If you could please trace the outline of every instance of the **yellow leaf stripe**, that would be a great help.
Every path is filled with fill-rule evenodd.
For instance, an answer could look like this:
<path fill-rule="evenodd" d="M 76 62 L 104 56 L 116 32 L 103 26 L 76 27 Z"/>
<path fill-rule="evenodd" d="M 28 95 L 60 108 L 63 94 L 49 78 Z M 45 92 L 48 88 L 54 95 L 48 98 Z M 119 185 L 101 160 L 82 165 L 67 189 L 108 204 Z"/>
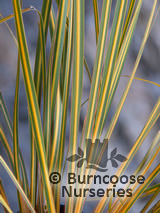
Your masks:
<path fill-rule="evenodd" d="M 0 91 L 0 108 L 2 112 L 8 127 L 10 135 L 12 139 L 12 143 L 13 141 L 13 127 L 12 122 L 5 103 L 2 95 Z M 25 192 L 26 192 L 27 195 L 28 193 L 28 182 L 26 170 L 24 163 L 24 162 L 21 151 L 19 153 L 20 160 L 20 164 L 22 173 L 22 178 Z M 1 126 L 0 127 L 0 137 L 9 157 L 12 169 L 14 172 L 14 168 L 12 162 L 12 157 L 13 155 L 11 153 L 11 148 L 9 148 L 10 146 L 5 136 Z"/>
<path fill-rule="evenodd" d="M 150 211 L 147 212 L 149 213 L 159 213 L 160 211 L 160 199 L 150 210 Z"/>
<path fill-rule="evenodd" d="M 98 42 L 99 28 L 99 17 L 98 8 L 98 4 L 97 0 L 93 0 L 93 6 L 94 12 L 95 26 L 96 38 L 96 42 Z"/>
<path fill-rule="evenodd" d="M 106 134 L 105 137 L 109 139 L 112 133 L 116 123 L 119 115 L 120 113 L 126 98 L 130 88 L 136 72 L 142 55 L 144 48 L 145 45 L 149 35 L 150 29 L 152 22 L 156 6 L 157 1 L 154 1 L 154 4 L 151 13 L 146 29 L 142 43 L 136 60 L 133 71 L 128 83 L 122 96 L 115 113 L 110 124 Z M 138 2 L 139 6 L 141 5 L 140 1 Z"/>
<path fill-rule="evenodd" d="M 101 126 L 99 135 L 102 131 L 104 126 L 105 120 L 107 116 L 115 93 L 117 88 L 120 77 L 121 72 L 122 72 L 125 61 L 127 56 L 127 52 L 128 52 L 133 35 L 136 25 L 141 7 L 142 3 L 142 1 L 139 1 L 131 22 L 127 33 L 123 42 L 123 44 L 120 50 L 120 52 L 116 62 L 112 78 L 107 102 L 105 106 L 106 106 L 104 111 L 104 115 L 101 121 Z"/>
<path fill-rule="evenodd" d="M 149 81 L 149 80 L 136 77 L 134 77 L 134 79 L 145 82 L 152 84 L 156 86 L 160 87 L 160 84 L 156 83 L 157 82 Z M 120 76 L 130 78 L 131 76 L 126 75 L 122 75 Z"/>
<path fill-rule="evenodd" d="M 0 90 L 0 108 L 2 112 L 4 117 L 7 124 L 7 125 L 11 138 L 13 138 L 13 135 L 12 122 L 9 114 L 4 100 L 2 94 Z"/>
<path fill-rule="evenodd" d="M 2 207 L 6 207 L 5 208 L 9 213 L 13 213 L 8 204 L 2 196 L 0 193 L 0 203 L 4 206 Z"/>
<path fill-rule="evenodd" d="M 59 6 L 58 21 L 56 32 L 54 47 L 53 57 L 52 64 L 52 74 L 53 78 L 52 79 L 51 96 L 51 115 L 52 119 L 54 117 L 54 113 L 56 98 L 58 85 L 58 81 L 60 72 L 61 61 L 63 48 L 63 44 L 65 31 L 66 18 L 67 12 L 68 0 L 62 0 Z M 53 119 L 52 122 L 53 124 Z"/>
<path fill-rule="evenodd" d="M 36 185 L 37 177 L 37 158 L 35 144 L 34 137 L 31 124 L 31 119 L 29 119 L 29 123 L 30 137 L 30 146 L 31 152 L 30 157 L 31 155 L 30 159 L 31 163 L 30 161 L 30 200 L 34 208 L 35 208 L 36 204 L 36 195 L 37 183 Z"/>
<path fill-rule="evenodd" d="M 119 210 L 122 212 L 128 212 L 129 210 L 137 199 L 139 196 L 140 198 L 140 196 L 147 187 L 153 180 L 158 174 L 160 171 L 160 164 L 159 164 L 150 175 L 146 180 L 145 183 L 140 186 L 132 196 L 132 199 L 128 200 L 128 202 Z"/>
<path fill-rule="evenodd" d="M 26 203 L 31 211 L 32 213 L 36 213 L 31 204 L 25 193 L 22 188 L 18 182 L 16 178 L 6 163 L 2 157 L 1 155 L 0 158 L 0 162 L 5 170 L 8 174 L 14 183 L 21 194 L 26 202 Z"/>
<path fill-rule="evenodd" d="M 1 126 L 0 124 L 0 140 L 2 143 L 7 153 L 9 160 L 9 161 L 11 165 L 12 170 L 14 171 L 14 159 L 11 148 L 8 141 L 7 140 L 7 139 Z"/>
<path fill-rule="evenodd" d="M 119 46 L 119 50 L 120 50 L 126 34 L 128 28 L 132 17 L 133 11 L 134 13 L 134 8 L 136 1 L 137 0 L 131 0 L 130 3 L 129 8 L 127 13 L 127 17 L 125 21 L 125 24 L 123 28 L 123 32 L 121 37 L 121 41 Z"/>
<path fill-rule="evenodd" d="M 10 208 L 9 210 L 10 207 L 5 193 L 3 185 L 1 179 L 0 180 L 0 196 L 1 196 L 0 200 L 0 204 L 1 202 L 5 213 L 8 213 L 10 209 L 11 210 Z M 4 206 L 2 200 L 1 199 L 2 197 L 3 199 L 3 200 L 6 205 L 7 206 Z M 8 207 L 8 211 L 7 210 Z"/>
<path fill-rule="evenodd" d="M 115 61 L 117 54 L 118 46 L 120 38 L 121 30 L 122 26 L 122 22 L 124 15 L 124 11 L 126 7 L 126 3 L 128 3 L 124 0 L 120 1 L 122 2 L 117 2 L 115 13 L 115 15 L 112 26 L 112 30 L 109 43 L 105 64 L 103 77 L 102 84 L 100 92 L 100 98 L 98 102 L 97 113 L 95 123 L 96 123 L 92 139 L 93 141 L 101 135 L 99 135 L 101 127 L 101 121 L 103 117 L 104 119 L 104 113 L 103 113 L 105 108 L 108 96 L 108 91 L 110 86 L 110 82 L 112 78 Z M 116 28 L 115 25 L 115 21 L 116 23 Z M 114 35 L 114 40 L 113 38 Z"/>
<path fill-rule="evenodd" d="M 20 62 L 19 53 L 18 55 L 17 72 L 16 87 L 15 91 L 14 108 L 13 128 L 13 147 L 14 163 L 14 167 L 15 175 L 17 179 L 18 182 L 21 183 L 20 173 L 19 166 L 19 146 L 18 129 L 18 122 L 19 102 L 19 85 L 20 67 Z M 22 205 L 22 198 L 18 190 L 17 192 L 19 204 L 19 208 L 20 212 L 24 212 Z"/>
<path fill-rule="evenodd" d="M 9 15 L 1 19 L 0 20 L 0 24 L 9 20 L 12 18 L 14 18 L 14 14 L 10 15 Z M 27 7 L 29 8 L 23 9 L 20 11 L 23 13 L 33 10 L 33 8 L 31 7 Z M 0 15 L 1 17 L 1 13 Z"/>
<path fill-rule="evenodd" d="M 96 53 L 95 62 L 93 70 L 93 73 L 91 86 L 89 100 L 87 112 L 86 117 L 86 124 L 87 125 L 83 126 L 84 138 L 90 138 L 91 136 L 92 129 L 96 106 L 96 102 L 97 98 L 99 85 L 101 72 L 102 68 L 104 52 L 106 39 L 109 21 L 110 12 L 111 8 L 111 1 L 105 0 L 103 2 L 102 10 L 102 14 L 100 26 L 100 30 L 98 40 Z M 82 141 L 83 143 L 83 138 Z"/>
<path fill-rule="evenodd" d="M 0 180 L 0 193 L 8 205 L 9 205 L 6 195 L 4 189 L 1 179 Z"/>
<path fill-rule="evenodd" d="M 147 203 L 143 209 L 142 209 L 141 213 L 145 213 L 146 211 L 155 199 L 158 195 L 160 192 L 160 187 L 159 187 L 151 198 Z"/>
<path fill-rule="evenodd" d="M 154 193 L 160 188 L 160 184 L 157 184 L 151 187 L 147 188 L 141 196 L 141 198 L 145 197 Z"/>
<path fill-rule="evenodd" d="M 152 144 L 151 145 L 151 146 L 148 151 L 148 152 L 144 158 L 139 166 L 134 173 L 135 176 L 138 176 L 136 175 L 140 174 L 144 176 L 151 166 L 153 162 L 159 153 L 160 149 L 160 133 L 158 132 Z M 122 198 L 119 203 L 114 210 L 116 213 L 120 208 L 120 207 L 124 205 L 124 203 L 126 203 L 128 199 L 127 197 L 123 198 Z M 138 183 L 137 183 L 132 186 L 131 187 L 133 192 L 136 187 L 137 187 Z M 151 151 L 154 153 L 150 153 L 150 148 L 151 150 L 153 146 L 154 150 Z M 126 189 L 130 187 L 130 184 L 129 184 L 125 187 Z M 112 211 L 114 207 L 115 207 L 116 203 L 115 201 L 115 206 L 113 203 L 112 207 Z M 147 162 L 145 162 L 145 160 L 147 157 Z"/>
<path fill-rule="evenodd" d="M 67 112 L 68 107 L 69 91 L 70 81 L 71 65 L 72 41 L 72 28 L 73 22 L 72 24 L 73 8 L 73 1 L 70 1 L 69 8 L 70 9 L 68 18 L 69 20 L 69 25 L 67 29 L 67 38 L 68 38 L 66 50 L 66 54 L 65 71 L 65 75 L 63 92 L 62 109 L 62 119 L 60 131 L 60 136 L 58 156 L 58 161 L 56 167 L 59 172 L 62 170 L 63 161 L 64 157 L 65 136 L 66 130 Z"/>
<path fill-rule="evenodd" d="M 19 1 L 17 0 L 13 0 L 13 5 L 17 34 L 19 50 L 20 54 L 22 67 L 25 86 L 27 94 L 27 98 L 29 107 L 29 110 L 31 114 L 31 120 L 34 131 L 34 135 L 36 140 L 36 146 L 40 163 L 41 170 L 43 183 L 45 187 L 44 187 L 46 199 L 47 201 L 48 211 L 51 212 L 55 212 L 55 209 L 53 201 L 53 197 L 48 177 L 49 177 L 46 159 L 45 152 L 44 142 L 43 139 L 41 122 L 39 109 L 38 107 L 38 103 L 37 99 L 34 85 L 32 75 L 29 59 L 28 51 L 24 32 L 24 28 L 23 24 L 21 11 Z"/>
<path fill-rule="evenodd" d="M 40 32 L 38 35 L 37 49 L 36 52 L 35 66 L 34 71 L 34 79 L 36 91 L 38 99 L 38 102 L 40 106 L 41 96 L 41 92 L 42 80 L 41 63 L 42 65 L 41 56 L 41 49 Z M 46 43 L 48 27 L 49 23 L 50 15 L 52 0 L 43 0 L 42 10 L 41 14 L 43 23 L 44 33 L 44 37 L 45 43 Z"/>
<path fill-rule="evenodd" d="M 112 120 L 108 130 L 105 136 L 105 138 L 110 138 L 111 134 L 113 130 L 114 125 L 115 125 L 118 118 L 118 116 L 122 108 L 123 102 L 124 104 L 125 97 L 132 81 L 134 77 L 140 58 L 144 48 L 144 46 L 148 37 L 154 14 L 157 2 L 156 0 L 155 0 L 153 5 L 151 13 L 146 30 L 144 38 L 142 42 L 141 46 L 135 65 L 132 75 L 132 77 L 129 82 L 120 102 L 116 112 L 115 113 L 115 118 Z M 129 164 L 131 160 L 142 143 L 149 132 L 150 130 L 153 126 L 158 118 L 160 114 L 159 112 L 160 104 L 160 98 L 159 98 L 156 105 L 151 114 L 149 119 L 141 133 L 138 138 L 135 144 L 132 149 L 127 158 L 128 160 L 122 165 L 119 170 L 118 175 L 122 174 L 122 173 L 126 168 Z M 103 197 L 97 206 L 94 211 L 96 212 L 96 213 L 100 211 L 100 209 L 103 209 L 106 204 L 108 200 L 109 199 L 104 198 Z M 140 2 L 139 0 L 138 4 Z"/>
<path fill-rule="evenodd" d="M 80 116 L 80 109 L 82 93 L 83 81 L 83 69 L 84 49 L 84 0 L 73 0 L 74 9 L 72 10 L 74 11 L 73 16 L 74 17 L 73 22 L 73 70 L 72 83 L 71 112 L 70 131 L 69 150 L 69 154 L 73 155 L 76 152 L 78 137 L 79 122 Z M 79 210 L 74 209 L 74 199 L 73 197 L 71 198 L 67 198 L 66 203 L 66 211 L 74 212 L 79 212 Z M 75 164 L 73 163 L 74 164 L 69 164 L 68 171 L 69 172 L 74 172 L 75 170 Z"/>
<path fill-rule="evenodd" d="M 59 131 L 61 123 L 61 114 L 62 106 L 60 94 L 60 86 L 58 83 L 58 89 L 57 94 L 56 105 L 55 116 L 54 131 L 52 144 L 51 151 L 50 164 L 49 171 L 52 172 L 52 169 L 55 169 L 56 161 L 56 157 L 55 157 L 58 150 L 59 140 L 59 135 L 60 137 Z"/>

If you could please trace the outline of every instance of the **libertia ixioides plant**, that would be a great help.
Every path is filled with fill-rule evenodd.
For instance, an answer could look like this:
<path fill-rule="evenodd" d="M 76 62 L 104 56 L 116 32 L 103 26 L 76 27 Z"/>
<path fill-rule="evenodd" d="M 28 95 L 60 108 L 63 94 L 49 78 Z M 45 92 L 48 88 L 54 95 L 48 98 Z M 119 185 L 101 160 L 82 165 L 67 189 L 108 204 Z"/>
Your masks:
<path fill-rule="evenodd" d="M 44 0 L 41 12 L 32 7 L 22 10 L 19 0 L 12 0 L 13 14 L 4 18 L 1 18 L 0 23 L 6 23 L 9 19 L 14 18 L 16 31 L 16 38 L 13 34 L 10 28 L 9 29 L 12 34 L 18 49 L 17 75 L 15 91 L 14 110 L 13 122 L 11 120 L 2 94 L 0 92 L 0 108 L 8 127 L 9 132 L 13 142 L 13 150 L 12 150 L 2 126 L 0 126 L 0 140 L 4 147 L 11 165 L 7 165 L 4 159 L 0 155 L 0 162 L 16 186 L 19 206 L 19 212 L 46 212 L 51 213 L 56 212 L 60 212 L 60 200 L 61 184 L 51 184 L 48 177 L 53 170 L 63 175 L 63 168 L 65 160 L 64 151 L 66 145 L 65 138 L 66 131 L 70 131 L 70 135 L 67 158 L 74 162 L 68 164 L 68 173 L 76 172 L 76 157 L 77 149 L 82 162 L 78 164 L 77 174 L 82 175 L 94 175 L 96 170 L 86 168 L 85 160 L 86 146 L 85 139 L 91 139 L 93 143 L 100 138 L 116 91 L 136 26 L 143 1 L 129 0 L 117 0 L 110 35 L 108 32 L 112 2 L 111 0 L 103 0 L 101 15 L 99 15 L 98 8 L 98 0 L 93 0 L 96 41 L 96 53 L 92 75 L 89 69 L 84 54 L 84 22 L 85 18 L 84 13 L 84 0 L 65 0 L 57 1 L 58 9 L 57 17 L 55 17 L 52 0 Z M 160 191 L 159 184 L 150 187 L 150 184 L 160 171 L 160 164 L 158 164 L 146 179 L 145 184 L 138 186 L 136 184 L 132 186 L 133 193 L 132 197 L 125 197 L 113 199 L 112 195 L 108 197 L 105 196 L 101 198 L 94 210 L 95 213 L 103 211 L 108 204 L 108 212 L 128 212 L 137 200 L 148 195 L 152 195 L 151 199 L 148 201 L 141 212 L 146 212 Z M 20 66 L 22 70 L 28 105 L 28 120 L 30 131 L 30 162 L 30 178 L 27 173 L 24 160 L 19 147 L 18 126 L 19 121 L 18 117 L 19 99 L 19 84 Z M 125 89 L 105 134 L 105 142 L 96 161 L 100 162 L 102 155 L 106 148 L 112 134 L 134 78 L 146 43 L 155 20 L 157 7 L 157 0 L 153 0 L 153 4 L 138 54 L 132 72 Z M 126 158 L 118 153 L 115 149 L 111 154 L 111 160 L 113 165 L 117 166 L 116 158 L 122 163 L 115 175 L 119 176 L 123 174 L 147 136 L 158 119 L 160 115 L 160 98 L 159 98 L 142 130 Z M 34 74 L 32 72 L 22 17 L 24 12 L 28 12 L 33 9 L 38 15 L 39 19 L 39 29 L 35 61 Z M 160 147 L 160 133 L 158 132 L 153 141 L 144 158 L 137 168 L 134 175 L 140 174 L 145 175 L 156 157 L 159 153 Z M 88 106 L 79 143 L 78 139 L 80 118 L 80 113 L 82 104 L 83 76 L 84 69 L 86 70 L 91 83 L 89 96 L 87 102 Z M 68 197 L 65 202 L 65 212 L 82 212 L 86 197 Z M 0 200 L 5 212 L 12 212 L 11 208 L 6 196 L 2 181 L 0 183 Z M 70 129 L 66 129 L 66 125 L 68 113 L 68 101 L 71 92 L 71 108 Z M 46 59 L 46 44 L 47 36 L 50 37 L 51 43 L 50 52 L 48 62 Z M 91 146 L 87 160 L 91 162 L 93 156 L 96 152 Z M 151 212 L 159 212 L 160 206 L 159 201 L 151 210 Z M 78 188 L 85 188 L 85 184 L 75 186 Z M 43 111 L 43 116 L 39 115 L 41 110 Z M 72 160 L 69 156 L 76 156 Z M 156 86 L 160 86 L 156 83 L 152 82 Z"/>

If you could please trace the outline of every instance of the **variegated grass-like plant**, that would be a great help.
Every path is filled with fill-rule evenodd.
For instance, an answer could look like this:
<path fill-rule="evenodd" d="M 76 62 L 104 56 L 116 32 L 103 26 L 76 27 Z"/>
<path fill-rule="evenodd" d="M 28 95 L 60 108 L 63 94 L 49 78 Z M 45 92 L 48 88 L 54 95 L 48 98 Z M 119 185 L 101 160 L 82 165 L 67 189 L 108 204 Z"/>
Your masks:
<path fill-rule="evenodd" d="M 52 171 L 56 171 L 63 175 L 63 166 L 65 159 L 64 155 L 65 143 L 65 135 L 66 131 L 70 131 L 70 135 L 68 151 L 69 155 L 74 155 L 79 144 L 78 140 L 81 103 L 83 84 L 83 75 L 84 65 L 87 72 L 91 83 L 87 109 L 80 141 L 80 146 L 84 152 L 86 148 L 85 139 L 90 138 L 94 141 L 101 136 L 120 78 L 136 26 L 143 1 L 129 0 L 117 0 L 110 35 L 108 32 L 112 2 L 111 0 L 103 0 L 103 4 L 100 21 L 99 22 L 98 1 L 93 0 L 96 40 L 96 53 L 92 75 L 91 74 L 84 56 L 84 0 L 57 0 L 58 10 L 57 18 L 55 18 L 52 0 L 43 1 L 42 11 L 40 12 L 34 8 L 29 8 L 22 10 L 19 0 L 12 0 L 13 10 L 14 14 L 1 19 L 0 23 L 4 22 L 13 17 L 15 22 L 17 37 L 14 37 L 18 50 L 17 76 L 15 92 L 13 124 L 10 117 L 1 92 L 0 95 L 0 107 L 6 121 L 13 143 L 13 151 L 1 126 L 0 127 L 0 139 L 7 153 L 10 163 L 9 167 L 0 155 L 0 162 L 14 183 L 17 188 L 17 192 L 19 205 L 19 212 L 46 212 L 51 213 L 56 212 L 60 212 L 60 184 L 52 185 L 49 180 L 49 175 Z M 128 212 L 130 209 L 139 198 L 152 195 L 151 199 L 147 203 L 141 212 L 146 212 L 160 191 L 160 184 L 150 187 L 150 184 L 160 171 L 160 164 L 158 164 L 147 178 L 143 185 L 139 186 L 135 184 L 132 186 L 133 196 L 113 199 L 113 196 L 106 197 L 102 197 L 94 210 L 95 213 L 103 211 L 108 204 L 108 212 Z M 18 130 L 19 86 L 20 64 L 22 69 L 28 104 L 28 112 L 30 132 L 30 159 L 31 163 L 30 170 L 30 178 L 27 174 L 24 161 L 19 147 Z M 132 73 L 107 130 L 105 135 L 106 141 L 105 148 L 114 130 L 114 129 L 135 75 L 143 52 L 144 47 L 156 17 L 155 13 L 157 4 L 157 0 L 153 0 L 153 5 L 140 48 L 135 63 Z M 39 17 L 39 29 L 34 71 L 34 77 L 32 73 L 24 28 L 22 14 L 30 10 L 35 10 Z M 116 174 L 118 176 L 122 175 L 127 168 L 140 147 L 156 122 L 160 115 L 160 97 L 147 120 L 147 121 L 129 153 L 126 161 L 122 163 Z M 134 175 L 140 174 L 144 176 L 159 153 L 160 147 L 160 134 L 158 132 L 144 158 L 137 168 Z M 82 212 L 86 197 L 66 198 L 65 207 L 65 212 Z M 0 201 L 2 204 L 5 212 L 12 212 L 3 187 L 2 181 L 0 184 Z M 66 126 L 70 88 L 70 77 L 72 73 L 71 107 L 70 130 L 66 130 Z M 51 45 L 49 59 L 47 63 L 46 56 L 46 43 L 48 28 L 50 32 Z M 79 175 L 96 173 L 84 165 L 76 171 Z M 73 172 L 76 170 L 75 163 L 68 163 L 68 172 Z M 160 203 L 158 202 L 151 210 L 151 212 L 160 212 Z M 89 155 L 92 156 L 94 150 L 91 149 Z M 43 116 L 39 115 L 41 110 L 43 111 Z M 76 188 L 86 188 L 81 185 Z"/>

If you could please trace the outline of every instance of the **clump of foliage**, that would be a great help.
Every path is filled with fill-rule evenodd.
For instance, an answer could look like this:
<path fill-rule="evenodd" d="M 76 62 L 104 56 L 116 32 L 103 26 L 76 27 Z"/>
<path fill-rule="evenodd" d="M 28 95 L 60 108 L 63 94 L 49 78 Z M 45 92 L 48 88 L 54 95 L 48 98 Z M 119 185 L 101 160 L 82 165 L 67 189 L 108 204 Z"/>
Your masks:
<path fill-rule="evenodd" d="M 111 0 L 103 0 L 103 4 L 102 8 L 100 21 L 99 22 L 98 1 L 93 0 L 96 40 L 96 53 L 92 75 L 92 77 L 84 56 L 84 0 L 63 0 L 57 1 L 58 9 L 57 19 L 55 18 L 52 0 L 44 0 L 41 12 L 33 8 L 29 8 L 22 10 L 19 0 L 12 0 L 13 10 L 13 15 L 1 19 L 0 23 L 5 22 L 14 16 L 15 25 L 17 34 L 16 40 L 18 51 L 17 76 L 15 91 L 13 124 L 11 120 L 1 92 L 0 94 L 0 108 L 6 121 L 13 143 L 13 151 L 11 148 L 2 126 L 0 126 L 0 140 L 6 150 L 10 164 L 9 167 L 0 155 L 0 162 L 16 185 L 19 205 L 19 212 L 46 212 L 51 213 L 56 212 L 60 212 L 60 184 L 52 185 L 49 180 L 49 175 L 52 171 L 56 171 L 63 175 L 63 166 L 65 159 L 64 155 L 65 141 L 65 135 L 66 131 L 70 131 L 70 135 L 68 151 L 70 157 L 75 155 L 79 144 L 78 139 L 83 81 L 84 65 L 90 79 L 90 92 L 88 100 L 88 106 L 81 136 L 79 154 L 85 156 L 85 139 L 91 138 L 93 142 L 94 140 L 100 138 L 116 91 L 136 26 L 143 1 L 129 0 L 117 0 L 110 35 L 108 32 L 112 2 Z M 150 187 L 150 184 L 160 171 L 160 164 L 158 164 L 146 179 L 145 183 L 141 186 L 133 185 L 133 196 L 113 199 L 113 197 L 102 197 L 93 212 L 102 212 L 108 203 L 108 212 L 128 212 L 130 209 L 139 198 L 152 195 L 151 199 L 147 202 L 142 212 L 146 211 L 159 193 L 160 189 L 159 184 Z M 30 131 L 30 159 L 31 163 L 30 168 L 30 178 L 27 174 L 24 161 L 19 147 L 18 128 L 19 86 L 20 65 L 21 65 L 26 92 L 28 107 L 28 116 Z M 157 0 L 154 0 L 152 9 L 149 17 L 144 35 L 131 75 L 110 123 L 105 135 L 106 140 L 104 148 L 105 149 L 114 129 L 135 75 L 141 58 L 144 47 L 154 22 Z M 39 17 L 39 29 L 35 61 L 34 74 L 32 73 L 24 28 L 22 14 L 30 10 L 35 10 Z M 160 97 L 128 155 L 117 171 L 116 175 L 119 176 L 123 174 L 154 125 L 160 116 Z M 156 157 L 159 153 L 160 147 L 160 134 L 158 132 L 144 158 L 135 171 L 135 175 L 140 174 L 145 175 Z M 66 198 L 65 209 L 66 212 L 82 212 L 85 201 L 84 197 L 71 198 Z M 4 212 L 12 212 L 3 187 L 2 181 L 0 184 L 0 200 L 4 208 Z M 72 75 L 70 130 L 66 129 L 66 124 L 68 109 L 68 102 L 70 90 L 70 76 Z M 91 169 L 86 169 L 85 162 L 77 171 L 78 174 L 95 174 Z M 47 36 L 50 36 L 51 42 L 49 61 L 46 60 L 46 44 Z M 68 163 L 68 172 L 74 172 L 76 169 L 76 163 Z M 159 212 L 160 206 L 159 202 L 149 211 L 154 212 Z M 89 155 L 93 155 L 94 150 L 90 149 Z M 43 117 L 40 116 L 40 111 L 43 111 Z M 50 35 L 47 34 L 49 30 Z"/>

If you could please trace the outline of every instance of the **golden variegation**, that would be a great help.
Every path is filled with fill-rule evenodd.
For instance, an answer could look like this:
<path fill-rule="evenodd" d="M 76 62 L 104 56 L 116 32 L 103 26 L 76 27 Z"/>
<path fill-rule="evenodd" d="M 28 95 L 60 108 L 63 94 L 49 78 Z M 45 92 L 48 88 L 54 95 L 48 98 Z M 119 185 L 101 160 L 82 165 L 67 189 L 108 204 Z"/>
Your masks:
<path fill-rule="evenodd" d="M 69 145 L 67 148 L 69 155 L 75 155 L 79 145 L 85 154 L 86 149 L 85 140 L 91 137 L 93 142 L 101 137 L 117 88 L 122 76 L 128 78 L 128 82 L 117 107 L 105 133 L 105 148 L 114 131 L 114 129 L 134 79 L 152 84 L 156 86 L 160 87 L 159 83 L 135 77 L 136 72 L 146 43 L 160 9 L 159 7 L 156 14 L 157 0 L 152 1 L 152 7 L 138 54 L 132 71 L 130 76 L 122 75 L 123 69 L 139 17 L 143 1 L 129 0 L 116 1 L 116 4 L 110 33 L 107 32 L 110 25 L 110 15 L 112 7 L 112 0 L 104 0 L 103 2 L 101 14 L 99 14 L 99 6 L 97 0 L 92 0 L 95 26 L 96 50 L 93 72 L 90 71 L 84 54 L 85 36 L 85 27 L 84 0 L 57 0 L 58 12 L 56 18 L 52 2 L 52 0 L 43 0 L 42 8 L 41 12 L 33 7 L 22 9 L 19 0 L 12 0 L 13 10 L 13 15 L 0 18 L 0 23 L 6 24 L 18 48 L 17 78 L 15 90 L 13 125 L 3 97 L 0 91 L 0 109 L 3 115 L 9 131 L 13 144 L 13 150 L 1 124 L 0 125 L 0 141 L 4 147 L 10 164 L 10 168 L 0 155 L 0 162 L 16 186 L 18 194 L 19 212 L 24 212 L 51 213 L 60 212 L 61 194 L 61 183 L 53 186 L 49 181 L 49 176 L 52 171 L 56 171 L 60 173 L 62 178 L 66 178 L 64 171 L 66 166 L 65 150 L 66 142 L 66 131 L 70 132 Z M 160 172 L 160 167 L 159 163 L 154 169 L 153 163 L 159 154 L 160 150 L 160 134 L 158 132 L 145 155 L 134 172 L 135 176 L 139 174 L 146 175 L 150 168 L 152 171 L 143 185 L 125 186 L 133 189 L 133 196 L 130 198 L 126 197 L 113 199 L 113 196 L 101 198 L 94 210 L 95 213 L 103 212 L 107 205 L 108 212 L 128 212 L 138 199 L 151 195 L 151 197 L 142 209 L 142 213 L 147 211 L 151 204 L 155 204 L 150 211 L 159 212 L 160 205 L 155 203 L 155 198 L 160 194 L 160 183 L 150 186 L 150 184 Z M 30 182 L 28 179 L 25 163 L 19 145 L 18 120 L 19 96 L 19 86 L 20 64 L 21 64 L 28 105 L 28 119 L 30 135 L 30 146 Z M 116 173 L 117 176 L 122 175 L 130 165 L 139 148 L 145 144 L 145 140 L 160 116 L 160 96 L 129 153 L 126 161 L 122 163 Z M 37 12 L 39 20 L 39 28 L 34 70 L 34 75 L 32 73 L 22 14 L 32 10 Z M 66 199 L 65 208 L 66 213 L 72 212 L 81 213 L 86 199 L 82 197 L 70 197 Z M 96 170 L 86 169 L 86 163 L 81 167 L 77 169 L 75 163 L 68 163 L 68 172 L 75 172 L 80 175 L 95 174 Z M 82 104 L 83 78 L 83 71 L 86 70 L 90 83 L 90 91 L 88 99 Z M 0 201 L 5 212 L 12 212 L 9 200 L 8 202 L 2 182 L 0 179 Z M 78 142 L 79 134 L 80 116 L 81 108 L 88 101 L 87 109 L 80 140 Z M 14 17 L 17 38 L 6 22 Z M 50 35 L 51 44 L 48 62 L 46 55 L 46 41 Z M 70 127 L 67 126 L 67 120 L 69 116 L 68 104 L 71 93 L 71 108 Z M 77 189 L 85 189 L 86 185 L 76 184 Z M 94 154 L 91 148 L 89 157 Z M 99 153 L 98 160 L 101 160 L 101 153 Z"/>

